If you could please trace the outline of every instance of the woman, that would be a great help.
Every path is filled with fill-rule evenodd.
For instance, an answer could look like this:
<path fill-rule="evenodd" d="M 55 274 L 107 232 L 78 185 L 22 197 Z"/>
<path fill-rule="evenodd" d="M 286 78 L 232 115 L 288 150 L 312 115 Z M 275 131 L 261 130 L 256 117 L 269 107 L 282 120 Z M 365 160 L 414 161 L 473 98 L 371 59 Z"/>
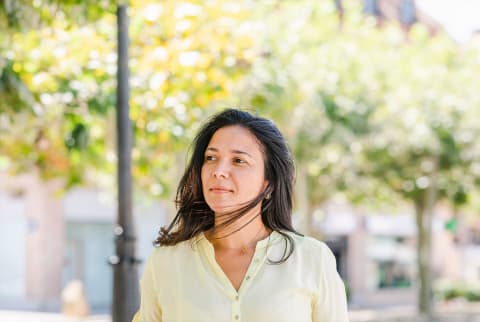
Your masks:
<path fill-rule="evenodd" d="M 347 322 L 348 318 L 344 285 L 336 271 L 334 257 L 324 243 L 297 233 L 292 226 L 292 189 L 294 177 L 294 163 L 283 136 L 272 122 L 240 110 L 228 109 L 216 115 L 202 128 L 194 141 L 193 154 L 177 190 L 177 215 L 168 228 L 162 228 L 156 242 L 157 247 L 148 259 L 141 282 L 141 306 L 134 319 L 135 322 L 200 322 L 204 321 L 291 322 Z"/>

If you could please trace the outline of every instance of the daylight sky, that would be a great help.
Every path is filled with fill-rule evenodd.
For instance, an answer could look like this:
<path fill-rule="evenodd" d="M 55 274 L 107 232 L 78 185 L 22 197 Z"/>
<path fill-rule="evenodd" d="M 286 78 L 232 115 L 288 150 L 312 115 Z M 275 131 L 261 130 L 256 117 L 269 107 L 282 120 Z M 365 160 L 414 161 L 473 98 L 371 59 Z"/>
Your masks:
<path fill-rule="evenodd" d="M 424 12 L 440 23 L 451 36 L 458 42 L 464 42 L 469 39 L 473 31 L 480 30 L 480 0 L 418 0 L 415 2 L 418 9 Z"/>

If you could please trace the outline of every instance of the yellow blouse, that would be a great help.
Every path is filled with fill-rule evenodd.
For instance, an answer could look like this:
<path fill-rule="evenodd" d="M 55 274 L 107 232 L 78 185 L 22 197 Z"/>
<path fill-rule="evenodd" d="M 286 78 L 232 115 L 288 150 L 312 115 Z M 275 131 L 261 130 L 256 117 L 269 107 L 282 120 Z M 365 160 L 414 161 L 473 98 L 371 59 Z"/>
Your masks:
<path fill-rule="evenodd" d="M 155 248 L 147 261 L 143 275 L 140 281 L 141 293 L 140 309 L 134 317 L 133 322 L 258 322 L 348 322 L 347 306 L 344 285 L 336 270 L 335 258 L 327 246 L 318 240 L 289 233 L 295 244 L 295 250 L 285 263 L 277 264 L 269 264 L 267 258 L 275 261 L 282 257 L 286 245 L 284 237 L 277 232 L 272 232 L 270 236 L 258 242 L 252 260 L 240 287 L 237 292 L 216 261 L 213 247 L 203 234 L 191 240 L 172 246 Z"/>

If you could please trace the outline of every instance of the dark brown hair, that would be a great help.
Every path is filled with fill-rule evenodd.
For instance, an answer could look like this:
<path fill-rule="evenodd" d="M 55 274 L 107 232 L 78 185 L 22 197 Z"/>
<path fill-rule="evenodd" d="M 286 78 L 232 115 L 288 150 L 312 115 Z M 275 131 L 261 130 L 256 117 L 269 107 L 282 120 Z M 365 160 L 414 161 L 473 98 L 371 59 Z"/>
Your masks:
<path fill-rule="evenodd" d="M 178 187 L 176 196 L 177 214 L 169 226 L 160 228 L 159 237 L 154 241 L 155 246 L 170 246 L 192 238 L 214 226 L 214 214 L 205 201 L 202 188 L 201 171 L 204 161 L 204 153 L 212 137 L 217 130 L 224 127 L 236 125 L 241 126 L 248 130 L 256 137 L 262 148 L 265 162 L 264 167 L 265 178 L 268 182 L 266 189 L 240 209 L 228 214 L 229 218 L 222 225 L 228 226 L 262 201 L 261 212 L 262 223 L 269 229 L 278 232 L 284 237 L 286 244 L 285 250 L 281 259 L 275 263 L 282 263 L 293 253 L 294 247 L 293 239 L 286 232 L 296 233 L 292 225 L 292 195 L 294 176 L 294 163 L 284 137 L 272 121 L 237 109 L 226 109 L 212 117 L 200 130 L 193 142 L 193 153 Z"/>

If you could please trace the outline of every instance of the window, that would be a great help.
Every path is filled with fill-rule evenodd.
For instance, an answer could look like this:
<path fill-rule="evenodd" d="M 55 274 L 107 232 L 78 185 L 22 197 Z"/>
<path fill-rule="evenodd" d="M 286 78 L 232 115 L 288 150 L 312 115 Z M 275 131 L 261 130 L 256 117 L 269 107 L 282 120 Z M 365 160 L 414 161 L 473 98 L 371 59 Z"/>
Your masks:
<path fill-rule="evenodd" d="M 412 282 L 412 278 L 410 275 L 407 265 L 398 262 L 390 261 L 384 261 L 378 263 L 378 288 L 399 288 L 410 287 Z"/>

